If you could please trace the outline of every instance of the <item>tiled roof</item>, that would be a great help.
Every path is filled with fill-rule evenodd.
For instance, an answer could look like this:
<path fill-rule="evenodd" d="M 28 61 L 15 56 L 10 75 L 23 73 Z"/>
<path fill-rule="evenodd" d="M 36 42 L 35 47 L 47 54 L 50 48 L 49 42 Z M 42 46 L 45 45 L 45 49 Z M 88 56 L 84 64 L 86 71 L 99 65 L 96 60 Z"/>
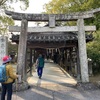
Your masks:
<path fill-rule="evenodd" d="M 28 40 L 26 41 L 31 42 L 40 42 L 38 41 L 45 42 L 54 42 L 67 41 L 77 41 L 78 40 L 78 36 L 77 33 L 74 33 L 70 32 L 68 33 L 28 33 L 28 39 L 27 37 Z M 14 41 L 12 42 L 19 41 L 19 35 L 12 35 L 12 36 L 11 40 Z M 91 35 L 86 35 L 86 40 L 89 41 L 93 40 L 93 36 L 90 34 Z"/>

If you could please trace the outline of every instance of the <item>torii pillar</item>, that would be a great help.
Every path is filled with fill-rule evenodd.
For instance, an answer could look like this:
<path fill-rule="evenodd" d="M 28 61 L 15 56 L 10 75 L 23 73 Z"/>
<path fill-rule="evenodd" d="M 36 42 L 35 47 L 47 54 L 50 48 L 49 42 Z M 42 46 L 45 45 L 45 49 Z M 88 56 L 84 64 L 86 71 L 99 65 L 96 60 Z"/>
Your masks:
<path fill-rule="evenodd" d="M 86 53 L 87 49 L 86 51 L 86 45 L 85 32 L 84 22 L 83 18 L 79 18 L 81 19 L 78 19 L 77 23 L 78 29 L 78 40 L 79 54 L 80 64 L 81 76 L 81 80 L 84 84 L 84 82 L 89 82 L 88 68 L 87 55 L 87 51 Z"/>
<path fill-rule="evenodd" d="M 27 35 L 28 21 L 26 19 L 22 19 L 21 24 L 21 31 L 19 39 L 19 43 L 18 52 L 18 58 L 17 65 L 18 63 L 17 67 L 17 71 L 20 76 L 21 74 L 23 79 L 21 79 L 25 81 L 26 79 L 26 70 L 25 72 L 26 68 L 25 69 L 26 65 L 26 62 L 25 64 L 26 60 L 26 55 L 27 41 Z"/>
<path fill-rule="evenodd" d="M 19 85 L 18 90 L 18 91 L 28 89 L 29 87 L 29 85 L 27 81 L 27 77 L 26 74 L 27 76 L 26 69 L 26 56 L 27 42 L 27 35 L 28 21 L 26 19 L 22 19 L 21 22 L 21 30 L 19 40 L 18 54 L 17 65 L 18 63 L 17 68 L 17 72 L 20 76 L 21 75 L 22 80 L 21 78 L 20 82 L 17 83 L 20 84 L 22 85 Z"/>

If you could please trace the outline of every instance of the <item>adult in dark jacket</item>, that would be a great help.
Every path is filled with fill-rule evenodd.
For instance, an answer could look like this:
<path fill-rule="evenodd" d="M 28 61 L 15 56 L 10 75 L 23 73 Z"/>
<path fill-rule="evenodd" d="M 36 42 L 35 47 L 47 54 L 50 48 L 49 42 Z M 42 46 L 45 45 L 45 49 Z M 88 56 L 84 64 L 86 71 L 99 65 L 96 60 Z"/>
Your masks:
<path fill-rule="evenodd" d="M 39 77 L 39 79 L 41 79 L 43 71 L 44 65 L 44 58 L 42 54 L 39 54 L 39 56 L 36 61 L 37 69 L 37 73 Z"/>

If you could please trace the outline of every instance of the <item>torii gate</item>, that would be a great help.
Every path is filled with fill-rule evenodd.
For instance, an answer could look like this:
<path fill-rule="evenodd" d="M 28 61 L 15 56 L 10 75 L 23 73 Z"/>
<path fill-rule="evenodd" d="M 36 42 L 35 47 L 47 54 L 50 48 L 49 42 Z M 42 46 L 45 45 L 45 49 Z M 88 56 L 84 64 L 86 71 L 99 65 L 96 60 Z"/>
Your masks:
<path fill-rule="evenodd" d="M 22 75 L 23 80 L 26 81 L 26 72 L 25 68 L 26 56 L 27 38 L 27 32 L 78 32 L 78 40 L 79 56 L 81 72 L 81 80 L 84 84 L 84 82 L 89 82 L 88 68 L 87 59 L 86 45 L 85 36 L 85 32 L 88 31 L 96 31 L 96 27 L 94 26 L 84 26 L 84 19 L 88 19 L 93 17 L 95 13 L 96 13 L 100 12 L 100 8 L 97 9 L 95 9 L 91 11 L 84 12 L 80 12 L 68 14 L 32 14 L 20 13 L 9 11 L 5 11 L 6 14 L 12 16 L 13 19 L 16 20 L 21 20 L 21 27 L 15 26 L 11 26 L 9 29 L 10 32 L 21 32 L 19 41 L 18 56 L 18 72 L 21 76 Z M 28 29 L 28 21 L 49 21 L 49 27 L 29 27 Z M 66 26 L 56 27 L 55 25 L 55 21 L 77 21 L 77 26 Z"/>

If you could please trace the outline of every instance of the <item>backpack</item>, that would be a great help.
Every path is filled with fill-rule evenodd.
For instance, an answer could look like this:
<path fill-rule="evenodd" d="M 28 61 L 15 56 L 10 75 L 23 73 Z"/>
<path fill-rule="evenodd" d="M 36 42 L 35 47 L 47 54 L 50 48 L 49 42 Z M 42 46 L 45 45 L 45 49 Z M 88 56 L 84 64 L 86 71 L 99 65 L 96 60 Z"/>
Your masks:
<path fill-rule="evenodd" d="M 1 65 L 0 68 L 0 83 L 5 82 L 6 82 L 8 78 L 7 79 L 6 70 L 6 65 Z"/>

